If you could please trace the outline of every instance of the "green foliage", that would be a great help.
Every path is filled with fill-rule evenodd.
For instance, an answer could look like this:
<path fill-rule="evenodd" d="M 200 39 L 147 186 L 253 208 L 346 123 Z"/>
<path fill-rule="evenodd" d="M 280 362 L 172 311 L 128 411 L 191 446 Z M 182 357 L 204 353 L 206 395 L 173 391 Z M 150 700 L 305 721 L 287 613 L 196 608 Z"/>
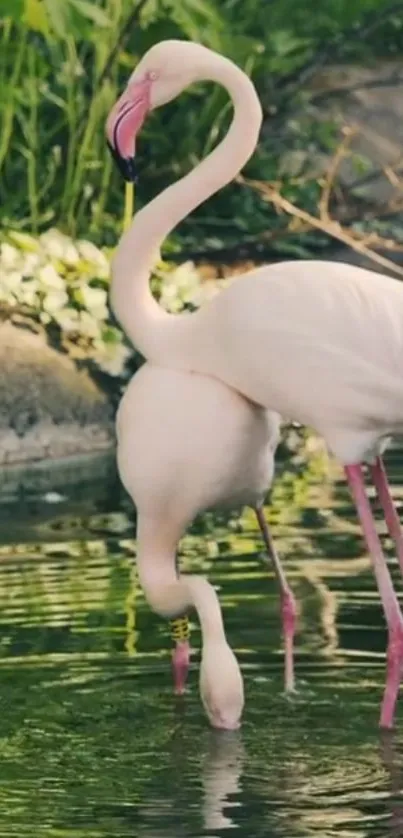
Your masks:
<path fill-rule="evenodd" d="M 135 5 L 132 0 L 0 0 L 0 126 L 0 184 L 3 227 L 38 232 L 52 225 L 72 236 L 87 234 L 96 242 L 114 244 L 119 229 L 122 200 L 122 183 L 110 160 L 104 137 L 104 119 L 137 60 L 155 41 L 170 37 L 193 38 L 230 56 L 252 76 L 269 114 L 273 119 L 273 132 L 266 132 L 258 154 L 249 166 L 249 174 L 267 179 L 275 179 L 286 130 L 288 148 L 306 145 L 307 132 L 319 146 L 330 141 L 322 124 L 315 140 L 315 127 L 302 121 L 288 130 L 288 117 L 299 97 L 299 78 L 306 78 L 310 67 L 321 66 L 327 58 L 359 58 L 398 52 L 403 44 L 403 21 L 398 12 L 386 14 L 388 4 L 381 0 L 323 0 L 319 3 L 298 4 L 293 0 L 219 0 L 142 0 Z M 222 91 L 198 86 L 152 116 L 144 128 L 139 148 L 141 177 L 140 200 L 144 202 L 173 179 L 189 170 L 217 141 L 228 124 L 231 111 Z M 222 230 L 214 232 L 215 244 L 236 239 L 248 229 L 258 233 L 279 220 L 252 195 L 246 207 L 245 194 L 235 187 L 228 187 L 194 215 L 181 232 L 182 244 L 195 239 L 211 240 L 212 219 L 222 218 Z M 369 23 L 370 37 L 359 39 L 356 34 Z M 306 199 L 301 186 L 302 204 Z"/>

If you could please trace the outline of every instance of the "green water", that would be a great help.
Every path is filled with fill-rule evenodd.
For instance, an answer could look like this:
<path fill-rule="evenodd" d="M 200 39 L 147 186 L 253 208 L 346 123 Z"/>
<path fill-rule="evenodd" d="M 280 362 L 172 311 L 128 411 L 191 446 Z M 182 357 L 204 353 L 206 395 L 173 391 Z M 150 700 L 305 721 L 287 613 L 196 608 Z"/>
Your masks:
<path fill-rule="evenodd" d="M 184 700 L 174 700 L 171 693 L 169 636 L 165 624 L 147 609 L 133 571 L 133 514 L 108 462 L 92 479 L 84 467 L 79 491 L 62 473 L 49 481 L 63 497 L 47 496 L 49 477 L 34 480 L 2 478 L 0 522 L 0 836 L 72 837 L 213 838 L 226 835 L 283 838 L 354 838 L 403 836 L 403 709 L 399 712 L 396 733 L 382 738 L 376 728 L 384 674 L 384 623 L 373 579 L 343 481 L 324 478 L 319 467 L 284 472 L 273 497 L 272 528 L 300 608 L 296 663 L 300 692 L 292 703 L 282 695 L 282 658 L 276 587 L 259 556 L 260 542 L 251 516 L 245 515 L 241 523 L 207 516 L 197 523 L 182 545 L 181 565 L 188 571 L 206 573 L 219 588 L 228 635 L 242 665 L 246 690 L 246 710 L 240 734 L 215 733 L 209 729 L 200 706 L 197 684 L 199 633 L 196 625 L 191 634 L 195 650 L 189 690 Z M 398 449 L 387 458 L 395 496 L 402 498 L 403 456 Z M 396 581 L 400 584 L 390 541 L 384 540 Z"/>

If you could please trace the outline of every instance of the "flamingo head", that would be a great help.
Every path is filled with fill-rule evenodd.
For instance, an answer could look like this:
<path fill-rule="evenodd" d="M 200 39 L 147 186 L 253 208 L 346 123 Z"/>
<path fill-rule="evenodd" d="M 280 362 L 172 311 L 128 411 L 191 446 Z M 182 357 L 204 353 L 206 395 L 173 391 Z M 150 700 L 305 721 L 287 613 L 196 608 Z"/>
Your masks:
<path fill-rule="evenodd" d="M 183 89 L 205 75 L 202 68 L 214 59 L 215 54 L 201 45 L 190 42 L 177 40 L 167 40 L 154 45 L 143 57 L 132 74 L 124 91 L 111 110 L 106 123 L 106 133 L 108 145 L 119 169 L 126 181 L 136 181 L 135 150 L 136 138 L 149 112 L 176 98 Z"/>
<path fill-rule="evenodd" d="M 200 694 L 207 717 L 214 728 L 229 730 L 235 730 L 239 728 L 244 704 L 244 693 L 242 675 L 236 657 L 226 641 L 212 642 L 206 644 L 203 650 L 200 671 Z"/>
<path fill-rule="evenodd" d="M 147 72 L 139 79 L 129 83 L 125 90 L 112 109 L 108 117 L 106 125 L 106 133 L 108 145 L 112 155 L 124 179 L 129 182 L 135 182 L 137 178 L 135 159 L 135 147 L 136 137 L 150 108 L 150 94 L 153 77 Z"/>

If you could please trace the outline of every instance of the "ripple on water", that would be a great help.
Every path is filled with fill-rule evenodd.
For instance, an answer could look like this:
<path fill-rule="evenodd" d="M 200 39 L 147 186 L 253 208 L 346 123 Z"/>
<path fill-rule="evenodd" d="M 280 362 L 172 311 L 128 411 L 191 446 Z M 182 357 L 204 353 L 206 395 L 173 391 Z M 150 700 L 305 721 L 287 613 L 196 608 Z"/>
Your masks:
<path fill-rule="evenodd" d="M 207 516 L 184 541 L 181 562 L 188 571 L 208 573 L 219 592 L 230 642 L 236 650 L 244 672 L 247 702 L 242 730 L 230 736 L 208 730 L 201 708 L 197 682 L 199 654 L 195 653 L 188 694 L 183 701 L 173 701 L 170 679 L 170 641 L 167 628 L 146 606 L 133 569 L 132 521 L 126 505 L 100 497 L 71 499 L 41 513 L 39 505 L 0 547 L 0 836 L 48 836 L 54 838 L 111 838 L 136 835 L 140 838 L 216 838 L 231 829 L 233 835 L 282 838 L 398 838 L 403 832 L 401 763 L 403 750 L 402 737 L 379 739 L 376 727 L 384 675 L 384 626 L 375 586 L 344 486 L 336 484 L 324 493 L 320 485 L 299 507 L 287 499 L 275 508 L 274 534 L 300 607 L 296 660 L 299 693 L 290 701 L 282 693 L 282 652 L 277 589 L 272 575 L 265 567 L 257 534 L 248 515 L 244 529 Z M 399 481 L 403 465 L 398 451 L 391 458 L 394 481 Z M 196 625 L 192 637 L 197 651 L 200 639 Z"/>

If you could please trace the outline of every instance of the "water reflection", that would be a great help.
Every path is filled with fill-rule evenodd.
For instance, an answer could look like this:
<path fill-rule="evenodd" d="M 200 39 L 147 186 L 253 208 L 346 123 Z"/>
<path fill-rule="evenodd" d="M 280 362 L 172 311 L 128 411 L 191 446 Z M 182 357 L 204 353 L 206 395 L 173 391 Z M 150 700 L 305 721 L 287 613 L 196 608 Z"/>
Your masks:
<path fill-rule="evenodd" d="M 240 732 L 225 732 L 211 731 L 202 770 L 203 801 L 202 806 L 202 814 L 204 830 L 212 832 L 237 826 L 234 819 L 237 813 L 233 811 L 241 806 L 240 798 L 241 788 L 241 777 L 243 772 L 245 757 L 245 750 Z"/>
<path fill-rule="evenodd" d="M 63 837 L 215 838 L 229 834 L 281 838 L 397 838 L 403 835 L 402 783 L 403 717 L 394 736 L 380 736 L 376 727 L 384 674 L 385 627 L 375 585 L 344 483 L 318 450 L 307 469 L 302 463 L 282 464 L 269 515 L 300 608 L 296 663 L 299 692 L 291 702 L 282 695 L 282 659 L 278 597 L 274 579 L 264 564 L 253 516 L 246 514 L 241 522 L 207 515 L 196 523 L 182 544 L 181 561 L 186 571 L 207 573 L 220 592 L 228 635 L 244 670 L 247 703 L 243 729 L 235 734 L 210 731 L 200 706 L 197 683 L 199 633 L 196 625 L 191 635 L 195 651 L 189 694 L 175 703 L 171 694 L 169 633 L 164 623 L 147 609 L 135 573 L 134 513 L 116 482 L 111 462 L 104 462 L 79 493 L 62 472 L 55 479 L 42 473 L 34 484 L 21 475 L 3 485 L 0 536 L 0 836 L 26 835 Z M 402 496 L 402 457 L 395 449 L 388 460 L 396 497 Z M 58 503 L 49 503 L 49 490 L 60 492 Z M 393 557 L 391 541 L 384 535 L 385 550 Z"/>
<path fill-rule="evenodd" d="M 394 733 L 387 732 L 380 735 L 380 754 L 383 765 L 389 777 L 389 792 L 391 796 L 390 803 L 390 834 L 391 838 L 402 838 L 403 832 L 403 737 L 397 737 Z"/>

